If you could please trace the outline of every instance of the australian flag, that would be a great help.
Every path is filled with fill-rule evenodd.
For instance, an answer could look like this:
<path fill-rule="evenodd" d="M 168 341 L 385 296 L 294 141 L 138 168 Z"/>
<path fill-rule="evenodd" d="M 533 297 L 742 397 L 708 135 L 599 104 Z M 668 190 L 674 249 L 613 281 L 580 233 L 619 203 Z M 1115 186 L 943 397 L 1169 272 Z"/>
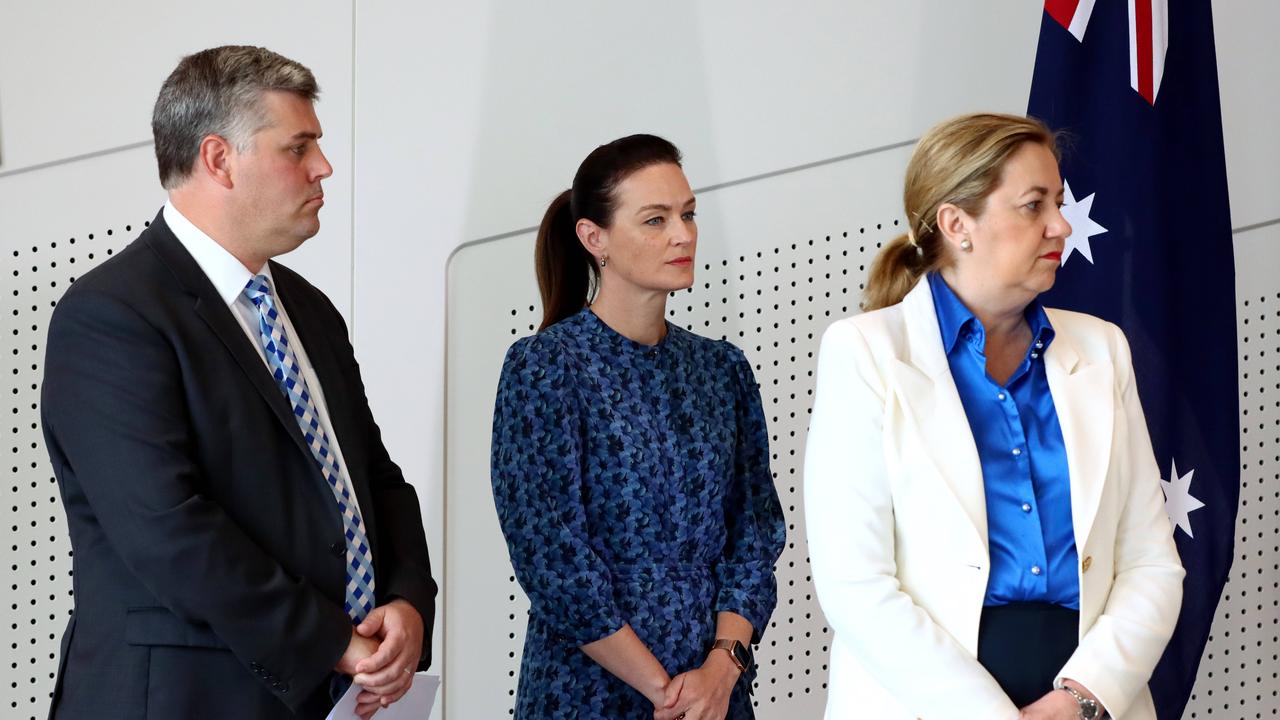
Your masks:
<path fill-rule="evenodd" d="M 1066 133 L 1061 169 L 1067 188 L 1063 213 L 1072 225 L 1055 288 L 1045 298 L 1047 304 L 1097 315 L 1121 325 L 1131 344 L 1138 385 L 1159 466 L 1176 543 L 1187 572 L 1181 616 L 1172 639 L 1150 682 L 1160 719 L 1182 718 L 1230 566 L 1239 490 L 1239 429 L 1234 263 L 1210 0 L 1046 0 L 1027 113 Z"/>

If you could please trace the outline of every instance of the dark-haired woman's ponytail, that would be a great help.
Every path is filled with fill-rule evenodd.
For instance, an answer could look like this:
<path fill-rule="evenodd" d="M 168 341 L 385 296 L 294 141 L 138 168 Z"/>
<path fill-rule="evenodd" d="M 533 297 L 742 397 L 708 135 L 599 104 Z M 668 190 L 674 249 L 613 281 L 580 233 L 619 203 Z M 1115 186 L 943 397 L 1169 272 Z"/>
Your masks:
<path fill-rule="evenodd" d="M 572 190 L 565 190 L 552 201 L 545 214 L 537 235 L 535 250 L 536 272 L 543 310 L 543 317 L 539 331 L 582 310 L 589 298 L 592 287 L 600 279 L 595 260 L 586 250 L 578 239 L 571 204 Z"/>

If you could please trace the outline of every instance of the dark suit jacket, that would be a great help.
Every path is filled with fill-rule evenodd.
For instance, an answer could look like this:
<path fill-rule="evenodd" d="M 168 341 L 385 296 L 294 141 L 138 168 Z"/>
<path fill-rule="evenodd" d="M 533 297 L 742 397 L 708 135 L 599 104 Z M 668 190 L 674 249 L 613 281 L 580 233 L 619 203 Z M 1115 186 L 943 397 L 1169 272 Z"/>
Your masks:
<path fill-rule="evenodd" d="M 328 678 L 350 640 L 351 624 L 343 609 L 345 578 L 343 528 L 337 505 L 303 440 L 288 403 L 230 310 L 160 215 L 136 241 L 76 282 L 57 305 L 50 324 L 42 398 L 45 437 L 66 510 L 73 551 L 74 612 L 64 635 L 51 718 L 323 718 L 329 709 Z M 389 457 L 370 411 L 344 322 L 326 296 L 294 272 L 272 262 L 275 286 L 319 379 L 371 542 L 379 603 L 403 597 L 421 613 L 427 630 L 421 670 L 428 666 L 435 593 L 416 494 Z"/>

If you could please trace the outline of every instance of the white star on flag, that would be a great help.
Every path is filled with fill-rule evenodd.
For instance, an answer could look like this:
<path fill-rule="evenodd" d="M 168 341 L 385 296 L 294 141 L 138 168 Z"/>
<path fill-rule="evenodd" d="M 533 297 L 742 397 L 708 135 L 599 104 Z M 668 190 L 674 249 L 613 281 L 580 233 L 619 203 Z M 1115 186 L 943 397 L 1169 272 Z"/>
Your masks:
<path fill-rule="evenodd" d="M 1091 209 L 1096 193 L 1092 193 L 1080 201 L 1076 201 L 1068 183 L 1064 179 L 1064 203 L 1061 212 L 1072 228 L 1072 232 L 1066 239 L 1061 265 L 1065 265 L 1073 251 L 1077 251 L 1092 264 L 1093 260 L 1089 240 L 1092 236 L 1109 231 L 1089 217 Z"/>
<path fill-rule="evenodd" d="M 1189 517 L 1192 511 L 1205 507 L 1204 503 L 1190 494 L 1189 487 L 1194 473 L 1194 469 L 1190 471 L 1184 476 L 1178 476 L 1175 459 L 1171 463 L 1171 481 L 1160 480 L 1166 498 L 1165 509 L 1170 521 L 1183 530 L 1189 537 L 1193 537 L 1192 528 Z"/>

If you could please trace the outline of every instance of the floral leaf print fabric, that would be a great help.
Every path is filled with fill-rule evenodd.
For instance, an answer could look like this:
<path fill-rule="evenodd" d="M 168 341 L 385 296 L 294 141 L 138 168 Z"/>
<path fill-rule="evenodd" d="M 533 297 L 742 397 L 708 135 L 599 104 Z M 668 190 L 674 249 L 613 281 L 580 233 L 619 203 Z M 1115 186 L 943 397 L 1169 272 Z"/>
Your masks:
<path fill-rule="evenodd" d="M 768 433 L 752 368 L 740 350 L 727 342 L 706 339 L 669 324 L 666 338 L 656 346 L 640 345 L 618 334 L 587 309 L 513 345 L 508 352 L 499 383 L 493 427 L 491 473 L 496 507 L 518 581 L 532 601 L 514 713 L 519 720 L 651 718 L 651 703 L 589 659 L 577 647 L 612 634 L 628 622 L 671 675 L 701 666 L 715 634 L 715 614 L 722 610 L 737 612 L 751 622 L 758 642 L 777 601 L 773 567 L 785 543 L 785 524 L 769 467 Z M 753 718 L 748 690 L 754 675 L 747 672 L 734 689 L 728 718 Z"/>

